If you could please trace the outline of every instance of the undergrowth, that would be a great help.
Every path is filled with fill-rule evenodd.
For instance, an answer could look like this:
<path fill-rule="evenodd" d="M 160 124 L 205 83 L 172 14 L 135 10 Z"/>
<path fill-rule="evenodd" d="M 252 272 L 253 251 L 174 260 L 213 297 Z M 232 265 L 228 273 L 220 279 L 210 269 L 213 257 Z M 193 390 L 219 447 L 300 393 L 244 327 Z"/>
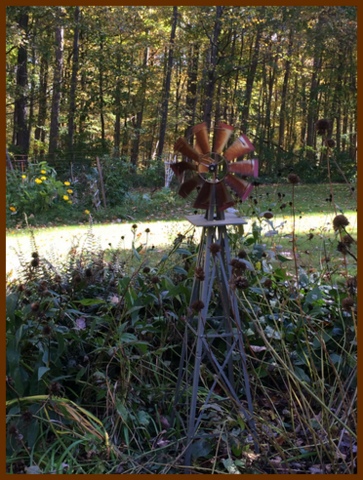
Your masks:
<path fill-rule="evenodd" d="M 90 223 L 86 241 L 75 240 L 64 262 L 57 262 L 43 255 L 31 230 L 32 257 L 18 252 L 21 267 L 16 279 L 8 280 L 6 301 L 7 369 L 7 473 L 101 474 L 120 473 L 184 473 L 188 405 L 173 403 L 188 314 L 194 277 L 204 278 L 196 264 L 199 245 L 196 231 L 192 228 L 174 238 L 168 250 L 157 257 L 148 243 L 139 243 L 138 224 L 132 225 L 132 244 L 101 249 Z M 320 258 L 307 265 L 301 250 L 302 240 L 295 234 L 298 211 L 295 195 L 300 178 L 292 173 L 277 201 L 271 207 L 262 204 L 257 197 L 250 198 L 246 206 L 256 218 L 247 232 L 241 226 L 229 228 L 228 234 L 232 251 L 230 287 L 236 296 L 240 312 L 253 402 L 257 444 L 255 448 L 246 420 L 227 403 L 219 403 L 222 393 L 213 393 L 204 412 L 206 430 L 199 431 L 200 439 L 192 448 L 192 473 L 357 473 L 357 242 L 344 211 L 338 208 L 331 193 L 331 238 L 327 242 L 323 237 Z M 288 245 L 280 248 L 278 239 L 283 235 L 276 219 L 283 204 L 291 210 L 292 222 Z M 198 402 L 202 405 L 214 376 L 207 362 L 202 362 Z M 220 308 L 219 292 L 211 292 L 212 308 Z M 235 362 L 233 366 L 237 379 L 242 375 Z M 291 202 L 286 205 L 283 195 L 289 196 Z"/>

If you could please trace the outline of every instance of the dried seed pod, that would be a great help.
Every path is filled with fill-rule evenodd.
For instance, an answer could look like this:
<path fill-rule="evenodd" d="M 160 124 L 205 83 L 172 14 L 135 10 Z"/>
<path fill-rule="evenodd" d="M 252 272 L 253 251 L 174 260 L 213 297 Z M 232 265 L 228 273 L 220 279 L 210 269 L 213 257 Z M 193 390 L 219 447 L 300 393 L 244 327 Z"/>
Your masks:
<path fill-rule="evenodd" d="M 293 173 L 290 173 L 288 176 L 288 180 L 291 184 L 295 184 L 294 185 L 299 183 L 300 181 L 300 180 L 299 176 Z"/>
<path fill-rule="evenodd" d="M 328 130 L 329 130 L 330 124 L 329 120 L 325 119 L 319 119 L 316 123 L 316 129 L 317 135 L 323 135 L 327 134 Z"/>
<path fill-rule="evenodd" d="M 342 214 L 338 215 L 333 219 L 333 227 L 335 231 L 339 230 L 349 225 L 349 222 L 346 216 Z"/>

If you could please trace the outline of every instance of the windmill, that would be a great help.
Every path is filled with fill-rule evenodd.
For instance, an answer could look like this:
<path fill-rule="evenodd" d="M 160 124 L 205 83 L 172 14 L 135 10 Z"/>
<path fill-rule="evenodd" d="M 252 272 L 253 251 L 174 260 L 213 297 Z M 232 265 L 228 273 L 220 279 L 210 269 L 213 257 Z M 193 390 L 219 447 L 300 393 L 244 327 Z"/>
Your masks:
<path fill-rule="evenodd" d="M 191 147 L 186 138 L 179 138 L 174 146 L 175 151 L 183 155 L 186 159 L 170 165 L 172 169 L 178 178 L 183 178 L 186 172 L 190 173 L 189 178 L 182 181 L 178 193 L 184 198 L 188 197 L 194 189 L 199 189 L 198 194 L 193 204 L 194 208 L 207 210 L 213 207 L 219 212 L 223 211 L 235 204 L 228 187 L 243 201 L 249 196 L 254 184 L 245 177 L 256 177 L 258 173 L 258 160 L 236 160 L 240 157 L 253 151 L 254 147 L 245 134 L 241 134 L 227 149 L 227 143 L 233 132 L 233 127 L 224 123 L 219 123 L 215 129 L 213 149 L 210 145 L 207 124 L 204 122 L 193 127 L 190 132 L 195 138 L 195 147 Z"/>
<path fill-rule="evenodd" d="M 232 287 L 234 273 L 231 266 L 232 258 L 227 230 L 227 225 L 242 225 L 246 223 L 244 219 L 227 210 L 235 204 L 231 191 L 242 201 L 247 199 L 253 188 L 253 178 L 258 176 L 258 159 L 239 159 L 255 150 L 245 133 L 231 141 L 234 127 L 220 122 L 214 130 L 214 138 L 211 142 L 206 122 L 193 126 L 190 131 L 194 141 L 193 147 L 186 138 L 179 138 L 174 145 L 175 151 L 182 155 L 182 160 L 170 165 L 180 182 L 179 193 L 184 199 L 197 190 L 193 208 L 205 210 L 205 215 L 196 214 L 185 217 L 195 226 L 202 228 L 195 273 L 186 323 L 174 403 L 174 415 L 178 417 L 178 405 L 184 402 L 189 411 L 186 432 L 187 443 L 184 460 L 186 466 L 190 468 L 197 443 L 210 440 L 213 436 L 213 429 L 202 429 L 205 413 L 210 404 L 215 405 L 224 396 L 244 419 L 252 436 L 256 453 L 258 449 L 253 413 L 253 406 L 247 368 L 247 361 L 237 298 Z M 202 403 L 199 394 L 202 367 L 210 369 L 210 381 Z M 236 362 L 239 367 L 236 379 Z"/>

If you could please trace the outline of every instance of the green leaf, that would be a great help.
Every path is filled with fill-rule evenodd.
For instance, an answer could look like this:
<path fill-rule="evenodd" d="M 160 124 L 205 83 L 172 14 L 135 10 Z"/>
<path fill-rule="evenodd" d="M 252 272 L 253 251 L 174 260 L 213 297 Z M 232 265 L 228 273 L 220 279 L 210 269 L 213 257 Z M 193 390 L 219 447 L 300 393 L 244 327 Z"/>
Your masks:
<path fill-rule="evenodd" d="M 84 306 L 89 306 L 101 304 L 105 304 L 106 303 L 104 300 L 100 299 L 89 298 L 87 299 L 77 300 L 76 303 L 78 303 Z"/>
<path fill-rule="evenodd" d="M 295 373 L 300 380 L 309 384 L 310 384 L 310 377 L 306 374 L 304 370 L 300 368 L 295 366 L 294 369 Z"/>
<path fill-rule="evenodd" d="M 283 263 L 286 262 L 293 260 L 280 254 L 277 254 L 276 256 L 279 261 Z"/>
<path fill-rule="evenodd" d="M 202 438 L 202 439 L 197 440 L 191 447 L 191 454 L 192 458 L 196 459 L 202 457 L 207 457 L 209 453 L 210 453 L 212 449 L 211 446 L 207 440 Z"/>
<path fill-rule="evenodd" d="M 6 313 L 7 317 L 10 321 L 14 321 L 14 316 L 18 301 L 18 294 L 14 293 L 12 293 L 6 296 Z"/>
<path fill-rule="evenodd" d="M 38 368 L 38 381 L 42 378 L 44 374 L 50 370 L 50 368 L 48 367 L 42 366 Z"/>

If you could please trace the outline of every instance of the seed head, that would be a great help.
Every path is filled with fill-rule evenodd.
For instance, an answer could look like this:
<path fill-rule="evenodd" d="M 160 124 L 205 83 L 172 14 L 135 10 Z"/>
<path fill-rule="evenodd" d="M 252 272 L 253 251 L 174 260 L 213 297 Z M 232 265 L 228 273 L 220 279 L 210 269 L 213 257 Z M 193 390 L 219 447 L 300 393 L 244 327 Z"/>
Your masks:
<path fill-rule="evenodd" d="M 39 265 L 39 258 L 33 258 L 33 260 L 31 262 L 31 266 L 34 267 L 38 267 Z"/>
<path fill-rule="evenodd" d="M 39 311 L 40 306 L 39 302 L 35 302 L 31 304 L 31 309 L 34 313 L 35 312 Z"/>
<path fill-rule="evenodd" d="M 325 141 L 325 145 L 330 148 L 334 148 L 335 146 L 335 142 L 334 140 L 330 138 L 331 139 L 326 139 Z"/>
<path fill-rule="evenodd" d="M 46 324 L 43 328 L 43 335 L 48 336 L 52 333 L 52 330 L 51 326 L 47 325 Z"/>
<path fill-rule="evenodd" d="M 240 250 L 237 255 L 238 257 L 242 259 L 247 257 L 247 254 L 245 250 Z"/>
<path fill-rule="evenodd" d="M 347 246 L 342 242 L 338 242 L 337 248 L 337 252 L 338 251 L 344 255 L 346 255 L 348 251 Z"/>
<path fill-rule="evenodd" d="M 92 270 L 91 268 L 87 268 L 85 271 L 85 275 L 88 277 L 92 277 Z"/>
<path fill-rule="evenodd" d="M 342 300 L 342 308 L 347 311 L 350 311 L 351 309 L 354 305 L 354 301 L 351 297 L 347 297 Z"/>
<path fill-rule="evenodd" d="M 214 243 L 210 245 L 210 250 L 213 255 L 215 255 L 219 252 L 221 251 L 221 246 L 216 243 Z"/>
<path fill-rule="evenodd" d="M 288 181 L 292 184 L 294 185 L 299 183 L 300 182 L 300 178 L 298 177 L 299 176 L 293 173 L 290 173 L 288 176 Z"/>
<path fill-rule="evenodd" d="M 234 280 L 234 284 L 237 289 L 244 289 L 248 288 L 249 284 L 248 280 L 244 277 L 240 276 Z"/>
<path fill-rule="evenodd" d="M 58 382 L 53 382 L 49 385 L 48 390 L 51 395 L 60 395 L 63 389 L 62 385 Z"/>
<path fill-rule="evenodd" d="M 263 217 L 267 219 L 270 219 L 274 217 L 272 216 L 274 216 L 272 212 L 268 211 L 267 211 L 263 213 Z"/>
<path fill-rule="evenodd" d="M 204 281 L 205 277 L 205 273 L 203 268 L 201 267 L 197 267 L 195 270 L 195 276 L 198 280 L 203 281 Z"/>
<path fill-rule="evenodd" d="M 333 227 L 335 231 L 339 230 L 349 225 L 349 222 L 346 216 L 345 216 L 341 214 L 339 215 L 337 215 L 333 220 Z"/>
<path fill-rule="evenodd" d="M 330 124 L 329 120 L 325 119 L 321 119 L 316 122 L 316 129 L 317 135 L 325 135 L 327 132 L 330 126 Z"/>
<path fill-rule="evenodd" d="M 200 312 L 204 307 L 205 306 L 203 302 L 200 300 L 196 300 L 191 306 L 192 310 L 196 313 Z"/>

